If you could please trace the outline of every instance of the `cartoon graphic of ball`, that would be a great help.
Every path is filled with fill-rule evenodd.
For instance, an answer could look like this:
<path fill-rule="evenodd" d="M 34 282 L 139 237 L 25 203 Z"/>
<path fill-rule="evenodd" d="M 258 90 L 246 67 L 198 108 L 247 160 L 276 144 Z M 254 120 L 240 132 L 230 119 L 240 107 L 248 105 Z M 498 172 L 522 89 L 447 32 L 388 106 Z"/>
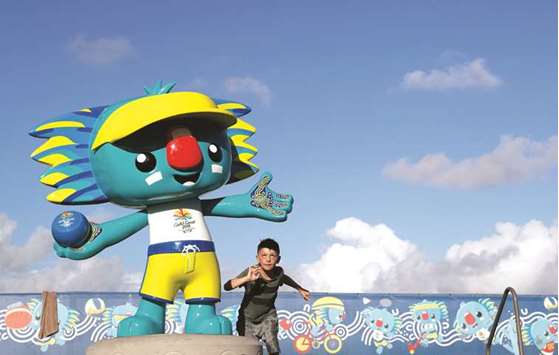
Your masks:
<path fill-rule="evenodd" d="M 26 327 L 30 323 L 32 319 L 32 315 L 29 309 L 26 305 L 21 302 L 16 303 L 8 306 L 7 311 L 5 315 L 5 324 L 7 328 L 12 329 L 21 329 Z"/>
<path fill-rule="evenodd" d="M 99 315 L 106 311 L 106 307 L 105 302 L 100 298 L 90 298 L 86 303 L 84 308 L 87 315 L 93 316 L 95 315 Z"/>

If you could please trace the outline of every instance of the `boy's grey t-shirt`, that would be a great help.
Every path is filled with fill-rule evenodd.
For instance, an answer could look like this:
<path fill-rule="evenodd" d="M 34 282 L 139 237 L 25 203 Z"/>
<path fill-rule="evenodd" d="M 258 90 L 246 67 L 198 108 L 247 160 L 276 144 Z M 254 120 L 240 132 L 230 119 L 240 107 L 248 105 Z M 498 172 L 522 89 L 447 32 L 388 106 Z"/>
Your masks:
<path fill-rule="evenodd" d="M 283 285 L 284 277 L 284 270 L 280 267 L 275 267 L 270 275 L 271 281 L 266 281 L 260 278 L 254 281 L 249 282 L 244 285 L 245 291 L 241 306 L 239 310 L 239 314 L 252 321 L 257 323 L 263 320 L 270 311 L 275 310 L 275 301 L 277 297 L 278 288 Z M 248 274 L 248 268 L 237 276 L 237 278 L 244 277 Z"/>

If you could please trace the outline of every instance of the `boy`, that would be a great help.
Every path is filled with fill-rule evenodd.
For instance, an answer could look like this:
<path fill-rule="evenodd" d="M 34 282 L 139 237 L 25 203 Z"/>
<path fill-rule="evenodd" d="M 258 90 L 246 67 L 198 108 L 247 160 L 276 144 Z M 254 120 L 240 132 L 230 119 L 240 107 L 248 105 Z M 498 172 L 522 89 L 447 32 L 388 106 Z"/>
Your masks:
<path fill-rule="evenodd" d="M 245 286 L 245 292 L 239 312 L 237 324 L 237 330 L 240 336 L 253 335 L 263 340 L 270 355 L 280 354 L 278 336 L 278 321 L 275 306 L 275 300 L 280 286 L 284 284 L 296 289 L 307 302 L 310 296 L 310 292 L 299 285 L 292 279 L 284 273 L 283 269 L 277 265 L 281 259 L 279 246 L 277 242 L 269 238 L 261 241 L 257 248 L 257 265 L 249 267 L 236 277 L 230 280 L 224 285 L 224 289 L 228 291 L 241 286 Z"/>

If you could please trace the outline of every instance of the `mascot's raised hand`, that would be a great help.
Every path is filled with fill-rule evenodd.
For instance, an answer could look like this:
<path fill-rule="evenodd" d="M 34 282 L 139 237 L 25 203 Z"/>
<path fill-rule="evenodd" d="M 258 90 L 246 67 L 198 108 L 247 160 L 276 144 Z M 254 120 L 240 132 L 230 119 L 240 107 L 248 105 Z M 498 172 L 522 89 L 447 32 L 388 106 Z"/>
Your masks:
<path fill-rule="evenodd" d="M 140 291 L 141 299 L 136 315 L 119 322 L 118 336 L 126 336 L 163 333 L 165 326 L 165 304 L 173 302 L 178 290 L 182 290 L 189 307 L 184 329 L 186 333 L 231 334 L 231 322 L 215 313 L 215 303 L 220 300 L 221 282 L 215 247 L 204 216 L 249 217 L 273 221 L 285 221 L 293 206 L 293 198 L 287 194 L 278 194 L 267 188 L 273 176 L 266 173 L 248 193 L 207 200 L 200 199 L 200 195 L 254 175 L 259 169 L 251 160 L 258 150 L 246 142 L 255 132 L 255 128 L 240 118 L 251 111 L 246 105 L 234 101 L 215 99 L 197 92 L 171 92 L 175 83 L 164 85 L 160 82 L 153 87 L 145 89 L 145 95 L 106 106 L 88 107 L 47 121 L 34 128 L 30 135 L 48 140 L 31 154 L 32 159 L 51 166 L 41 177 L 41 182 L 57 189 L 46 197 L 51 202 L 64 205 L 95 204 L 109 202 L 136 209 L 134 213 L 100 224 L 89 221 L 78 211 L 66 211 L 55 217 L 52 226 L 55 252 L 61 257 L 73 259 L 86 259 L 127 238 L 148 225 L 149 231 L 148 259 Z"/>
<path fill-rule="evenodd" d="M 292 196 L 288 194 L 277 193 L 271 190 L 268 186 L 272 179 L 271 173 L 265 173 L 255 185 L 245 194 L 230 196 L 214 200 L 206 200 L 206 215 L 234 217 L 253 217 L 265 220 L 278 222 L 285 221 L 292 208 L 294 200 Z"/>

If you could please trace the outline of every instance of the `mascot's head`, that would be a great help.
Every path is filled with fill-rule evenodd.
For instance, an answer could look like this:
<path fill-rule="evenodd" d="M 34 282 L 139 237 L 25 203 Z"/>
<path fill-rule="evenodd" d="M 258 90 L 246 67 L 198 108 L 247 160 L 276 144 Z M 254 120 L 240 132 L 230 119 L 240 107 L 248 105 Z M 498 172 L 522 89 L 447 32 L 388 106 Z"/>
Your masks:
<path fill-rule="evenodd" d="M 494 302 L 488 299 L 483 299 L 478 302 L 474 301 L 461 304 L 456 314 L 455 327 L 461 335 L 469 336 L 474 335 L 482 330 L 484 334 L 490 328 L 497 310 Z M 481 337 L 485 339 L 485 334 Z"/>
<path fill-rule="evenodd" d="M 145 88 L 146 95 L 105 106 L 87 108 L 52 119 L 34 128 L 30 135 L 49 139 L 32 153 L 32 159 L 52 166 L 41 177 L 41 182 L 57 189 L 46 197 L 51 202 L 68 205 L 101 203 L 109 201 L 126 206 L 142 207 L 182 199 L 193 198 L 226 184 L 246 178 L 257 172 L 258 168 L 250 161 L 257 152 L 256 148 L 246 143 L 246 139 L 255 133 L 255 128 L 239 118 L 250 112 L 250 108 L 237 102 L 214 99 L 197 92 L 171 92 L 175 83 L 164 85 L 160 83 L 151 88 Z"/>
<path fill-rule="evenodd" d="M 400 327 L 401 321 L 399 317 L 397 317 L 393 314 L 385 309 L 380 309 L 373 307 L 367 307 L 362 313 L 362 314 L 366 321 L 369 328 L 374 331 L 379 332 L 385 336 L 389 335 L 393 335 L 396 330 Z"/>
<path fill-rule="evenodd" d="M 541 354 L 553 354 L 555 349 L 555 344 L 558 338 L 557 333 L 557 324 L 546 318 L 540 318 L 530 325 L 529 330 L 524 329 L 522 334 L 524 343 L 527 344 L 533 344 L 537 347 Z"/>

